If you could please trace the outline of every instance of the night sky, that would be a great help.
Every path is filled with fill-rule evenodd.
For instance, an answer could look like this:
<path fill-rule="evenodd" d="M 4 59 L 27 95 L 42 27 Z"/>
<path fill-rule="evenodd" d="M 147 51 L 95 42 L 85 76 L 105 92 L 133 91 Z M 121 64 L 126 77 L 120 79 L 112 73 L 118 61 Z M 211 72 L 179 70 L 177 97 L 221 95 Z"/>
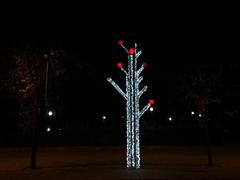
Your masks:
<path fill-rule="evenodd" d="M 230 30 L 226 31 L 218 31 L 215 29 L 195 31 L 181 31 L 172 29 L 171 31 L 164 32 L 158 24 L 80 24 L 74 23 L 63 29 L 56 27 L 46 28 L 39 28 L 37 31 L 33 30 L 26 30 L 6 31 L 1 33 L 0 38 L 1 52 L 8 47 L 21 47 L 27 45 L 35 47 L 44 47 L 52 43 L 65 51 L 67 55 L 64 61 L 65 74 L 69 78 L 62 78 L 59 92 L 64 103 L 64 109 L 61 116 L 65 118 L 65 121 L 80 121 L 87 118 L 94 124 L 104 115 L 110 117 L 111 125 L 118 125 L 122 126 L 121 118 L 125 113 L 124 101 L 105 79 L 110 77 L 124 88 L 124 75 L 117 69 L 116 64 L 121 61 L 125 66 L 127 63 L 127 57 L 122 48 L 118 46 L 117 41 L 121 38 L 128 49 L 133 46 L 135 41 L 143 52 L 139 62 L 146 62 L 148 66 L 144 73 L 144 79 L 143 84 L 148 85 L 149 89 L 145 94 L 142 101 L 146 103 L 149 98 L 155 99 L 157 113 L 166 115 L 169 111 L 168 102 L 172 102 L 176 101 L 175 96 L 180 80 L 187 73 L 201 69 L 208 69 L 213 72 L 216 67 L 222 66 L 225 71 L 225 81 L 232 87 L 240 86 L 240 82 L 237 76 L 239 73 L 239 42 L 240 38 L 238 33 Z M 240 89 L 224 88 L 224 94 L 237 90 L 237 94 L 233 99 L 239 98 L 240 93 Z M 7 70 L 2 64 L 0 68 L 1 75 L 5 74 Z M 234 101 L 232 105 L 235 109 L 239 110 Z M 162 116 L 156 116 L 160 120 Z M 177 111 L 177 107 L 173 107 Z"/>

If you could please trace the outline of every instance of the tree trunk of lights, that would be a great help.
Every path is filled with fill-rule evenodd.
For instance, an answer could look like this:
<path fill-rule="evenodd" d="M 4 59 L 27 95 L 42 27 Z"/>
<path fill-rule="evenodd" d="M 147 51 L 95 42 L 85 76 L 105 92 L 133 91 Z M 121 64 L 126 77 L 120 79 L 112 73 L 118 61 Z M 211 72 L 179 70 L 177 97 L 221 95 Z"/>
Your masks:
<path fill-rule="evenodd" d="M 128 53 L 128 71 L 124 70 L 121 63 L 118 64 L 118 67 L 125 73 L 126 77 L 126 89 L 124 94 L 123 90 L 110 78 L 106 78 L 120 94 L 125 98 L 126 102 L 126 134 L 127 138 L 126 153 L 127 168 L 140 168 L 140 143 L 139 122 L 141 117 L 150 107 L 150 106 L 154 104 L 152 99 L 140 112 L 139 107 L 139 99 L 142 95 L 147 89 L 147 85 L 139 92 L 139 85 L 143 78 L 144 77 L 139 77 L 140 73 L 145 69 L 143 64 L 138 70 L 137 65 L 138 65 L 137 61 L 142 52 L 140 51 L 137 52 L 137 45 L 135 42 L 135 47 L 128 51 L 123 44 L 121 40 L 120 43 L 121 47 Z"/>

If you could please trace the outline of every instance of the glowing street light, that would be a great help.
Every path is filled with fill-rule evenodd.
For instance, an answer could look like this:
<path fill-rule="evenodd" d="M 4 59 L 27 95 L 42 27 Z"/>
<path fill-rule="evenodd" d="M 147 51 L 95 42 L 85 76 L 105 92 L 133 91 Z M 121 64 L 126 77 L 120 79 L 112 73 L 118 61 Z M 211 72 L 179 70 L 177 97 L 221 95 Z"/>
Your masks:
<path fill-rule="evenodd" d="M 48 132 L 52 131 L 51 130 L 51 128 L 49 127 L 45 130 Z"/>
<path fill-rule="evenodd" d="M 194 115 L 196 113 L 193 111 L 192 110 L 191 115 Z"/>
<path fill-rule="evenodd" d="M 171 121 L 174 119 L 171 117 L 169 117 L 168 120 Z"/>
<path fill-rule="evenodd" d="M 151 107 L 148 109 L 152 112 L 155 110 L 153 109 L 155 108 Z"/>
<path fill-rule="evenodd" d="M 104 114 L 102 117 L 102 122 L 105 123 L 107 118 Z"/>
<path fill-rule="evenodd" d="M 53 114 L 52 110 L 51 112 L 50 110 L 48 113 L 49 116 L 52 116 Z"/>
<path fill-rule="evenodd" d="M 202 114 L 197 115 L 200 117 L 202 117 Z"/>

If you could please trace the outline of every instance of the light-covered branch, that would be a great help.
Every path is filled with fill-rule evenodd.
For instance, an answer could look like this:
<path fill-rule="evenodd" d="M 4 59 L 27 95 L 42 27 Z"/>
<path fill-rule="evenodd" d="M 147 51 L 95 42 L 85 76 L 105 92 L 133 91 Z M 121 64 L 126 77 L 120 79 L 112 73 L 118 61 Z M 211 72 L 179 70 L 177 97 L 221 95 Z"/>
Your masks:
<path fill-rule="evenodd" d="M 126 92 L 125 94 L 120 87 L 110 78 L 107 78 L 107 81 L 111 83 L 116 90 L 127 100 Z"/>
<path fill-rule="evenodd" d="M 143 70 L 144 68 L 143 64 L 141 67 L 141 69 L 140 67 L 137 71 L 137 78 Z"/>
<path fill-rule="evenodd" d="M 121 68 L 122 71 L 127 75 L 128 75 L 127 71 L 125 69 Z"/>
<path fill-rule="evenodd" d="M 152 106 L 148 103 L 141 111 L 139 115 L 140 117 Z"/>
<path fill-rule="evenodd" d="M 143 79 L 142 75 L 141 78 L 140 76 L 137 80 L 138 86 L 140 84 Z"/>
<path fill-rule="evenodd" d="M 136 59 L 142 54 L 142 51 L 138 51 L 135 56 L 135 60 Z"/>
<path fill-rule="evenodd" d="M 142 94 L 146 91 L 148 87 L 147 86 L 143 86 L 145 87 L 138 93 L 138 97 L 140 98 Z"/>

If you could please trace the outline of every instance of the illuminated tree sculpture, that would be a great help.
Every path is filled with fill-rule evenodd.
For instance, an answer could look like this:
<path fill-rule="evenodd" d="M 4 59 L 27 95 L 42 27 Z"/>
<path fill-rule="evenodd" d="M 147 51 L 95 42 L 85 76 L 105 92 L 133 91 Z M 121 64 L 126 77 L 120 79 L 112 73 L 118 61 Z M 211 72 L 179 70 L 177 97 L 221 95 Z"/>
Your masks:
<path fill-rule="evenodd" d="M 126 101 L 126 130 L 127 144 L 126 159 L 128 168 L 140 168 L 140 144 L 139 123 L 140 119 L 143 114 L 155 103 L 153 99 L 150 99 L 147 105 L 140 111 L 139 102 L 140 98 L 147 89 L 147 86 L 145 86 L 139 91 L 139 85 L 143 78 L 140 74 L 146 66 L 146 63 L 143 63 L 141 67 L 138 70 L 138 59 L 142 52 L 143 51 L 137 51 L 137 45 L 135 42 L 135 47 L 128 50 L 126 48 L 123 44 L 123 41 L 119 40 L 118 43 L 128 54 L 128 66 L 127 70 L 124 69 L 122 63 L 118 63 L 117 66 L 120 69 L 125 73 L 126 77 L 126 91 L 124 92 L 111 78 L 107 78 L 108 82 L 110 82 L 117 91 L 123 96 Z"/>

